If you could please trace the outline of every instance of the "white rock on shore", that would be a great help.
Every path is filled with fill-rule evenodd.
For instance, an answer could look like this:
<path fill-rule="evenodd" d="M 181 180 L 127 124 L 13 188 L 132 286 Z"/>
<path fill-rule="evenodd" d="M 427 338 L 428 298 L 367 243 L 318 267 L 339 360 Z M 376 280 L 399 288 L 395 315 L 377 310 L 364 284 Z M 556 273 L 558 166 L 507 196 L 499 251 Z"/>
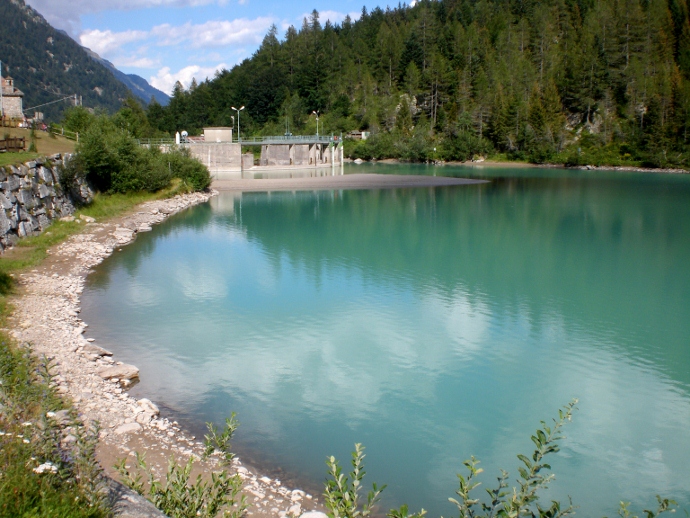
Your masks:
<path fill-rule="evenodd" d="M 130 381 L 139 377 L 139 369 L 132 365 L 122 364 L 98 370 L 98 374 L 105 379 L 111 379 L 115 378 L 120 379 L 130 380 Z"/>

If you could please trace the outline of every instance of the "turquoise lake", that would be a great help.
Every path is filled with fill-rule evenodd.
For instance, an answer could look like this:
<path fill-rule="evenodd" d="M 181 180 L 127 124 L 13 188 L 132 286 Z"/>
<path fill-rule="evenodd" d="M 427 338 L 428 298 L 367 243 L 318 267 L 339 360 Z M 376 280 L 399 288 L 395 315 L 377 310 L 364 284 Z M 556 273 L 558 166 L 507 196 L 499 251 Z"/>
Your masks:
<path fill-rule="evenodd" d="M 690 511 L 690 176 L 527 168 L 464 168 L 391 165 L 347 165 L 345 171 L 487 178 L 491 183 L 430 189 L 226 194 L 175 216 L 104 261 L 88 278 L 82 301 L 82 318 L 90 325 L 86 333 L 122 360 L 139 366 L 142 380 L 130 393 L 159 402 L 164 410 L 201 436 L 205 420 L 219 423 L 234 410 L 241 424 L 233 445 L 240 456 L 274 476 L 319 494 L 326 475 L 325 457 L 335 455 L 347 469 L 354 442 L 364 443 L 367 452 L 365 485 L 385 483 L 383 509 L 406 503 L 414 510 L 427 508 L 430 517 L 458 515 L 448 498 L 454 496 L 463 461 L 473 455 L 481 461 L 483 487 L 494 487 L 501 467 L 517 478 L 517 453 L 532 453 L 531 433 L 575 396 L 579 409 L 566 427 L 561 451 L 550 459 L 556 478 L 545 498 L 572 499 L 580 516 L 615 516 L 619 500 L 632 501 L 635 512 L 655 504 L 655 494 L 673 498 Z"/>

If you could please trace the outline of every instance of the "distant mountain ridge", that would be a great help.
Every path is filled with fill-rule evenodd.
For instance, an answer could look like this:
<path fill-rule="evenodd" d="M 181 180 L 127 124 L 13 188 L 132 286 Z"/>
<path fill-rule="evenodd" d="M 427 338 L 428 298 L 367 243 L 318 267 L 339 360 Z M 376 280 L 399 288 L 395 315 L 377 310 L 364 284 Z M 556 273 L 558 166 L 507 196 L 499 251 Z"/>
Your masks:
<path fill-rule="evenodd" d="M 96 53 L 87 47 L 83 47 L 89 56 L 110 70 L 117 79 L 130 89 L 131 92 L 145 103 L 148 104 L 152 97 L 162 106 L 166 106 L 170 102 L 170 97 L 162 91 L 152 86 L 141 76 L 134 74 L 126 74 L 118 69 L 109 61 L 101 57 Z"/>
<path fill-rule="evenodd" d="M 119 109 L 126 98 L 133 94 L 149 102 L 152 94 L 157 100 L 160 94 L 146 88 L 145 81 L 137 76 L 131 77 L 105 64 L 100 58 L 96 59 L 63 31 L 53 28 L 41 15 L 22 0 L 0 0 L 0 58 L 3 68 L 3 77 L 12 76 L 15 80 L 15 84 L 24 94 L 24 110 L 36 106 L 36 111 L 42 111 L 47 120 L 59 120 L 64 110 L 73 105 L 73 101 L 60 99 L 76 95 L 81 96 L 83 106 L 113 112 Z"/>

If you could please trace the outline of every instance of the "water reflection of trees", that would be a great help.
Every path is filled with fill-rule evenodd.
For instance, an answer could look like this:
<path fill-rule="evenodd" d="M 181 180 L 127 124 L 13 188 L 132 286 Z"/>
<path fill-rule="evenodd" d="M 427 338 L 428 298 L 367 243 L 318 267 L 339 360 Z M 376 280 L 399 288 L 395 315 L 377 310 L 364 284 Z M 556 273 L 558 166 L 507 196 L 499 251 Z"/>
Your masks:
<path fill-rule="evenodd" d="M 245 229 L 248 237 L 262 245 L 276 270 L 285 258 L 291 265 L 312 273 L 315 281 L 331 266 L 357 271 L 367 282 L 407 282 L 418 291 L 430 286 L 449 297 L 456 286 L 461 285 L 471 293 L 487 294 L 490 299 L 528 307 L 536 325 L 543 314 L 558 309 L 564 314 L 578 316 L 578 323 L 595 326 L 627 322 L 656 343 L 677 344 L 668 350 L 671 369 L 690 363 L 690 351 L 680 345 L 688 327 L 682 311 L 690 296 L 690 278 L 682 259 L 690 256 L 690 207 L 686 202 L 689 191 L 674 184 L 641 179 L 632 181 L 569 178 L 499 178 L 489 185 L 429 189 L 328 192 L 242 196 L 241 217 L 237 206 L 232 219 Z M 682 380 L 689 382 L 688 373 L 682 372 Z"/>
<path fill-rule="evenodd" d="M 124 269 L 130 276 L 135 276 L 144 261 L 152 256 L 159 243 L 173 235 L 177 235 L 190 230 L 199 231 L 211 223 L 213 216 L 213 211 L 209 203 L 205 203 L 171 216 L 164 224 L 155 226 L 152 231 L 138 234 L 134 243 L 124 247 L 116 247 L 114 254 L 108 260 L 108 264 L 103 267 L 97 267 L 89 276 L 88 281 L 90 288 L 106 289 L 110 282 L 110 272 L 120 267 Z"/>

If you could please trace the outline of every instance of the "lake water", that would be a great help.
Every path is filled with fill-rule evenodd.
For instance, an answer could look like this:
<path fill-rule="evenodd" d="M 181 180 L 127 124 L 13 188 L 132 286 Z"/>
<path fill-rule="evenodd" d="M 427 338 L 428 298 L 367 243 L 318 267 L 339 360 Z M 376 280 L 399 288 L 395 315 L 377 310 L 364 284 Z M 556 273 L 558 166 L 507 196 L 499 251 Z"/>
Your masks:
<path fill-rule="evenodd" d="M 677 499 L 687 510 L 690 504 L 690 176 L 552 170 L 350 165 L 345 172 L 385 172 L 484 177 L 492 183 L 431 189 L 220 195 L 209 203 L 177 215 L 110 257 L 89 276 L 81 307 L 90 337 L 141 369 L 141 383 L 131 392 L 154 399 L 195 431 L 236 411 L 241 424 L 234 446 L 241 456 L 315 492 L 326 477 L 325 457 L 335 455 L 347 465 L 355 441 L 366 445 L 367 485 L 386 483 L 384 505 L 428 509 L 431 517 L 456 515 L 447 498 L 454 496 L 463 461 L 473 455 L 482 461 L 484 487 L 493 487 L 500 467 L 517 476 L 517 453 L 532 453 L 531 433 L 573 397 L 581 399 L 560 452 L 550 460 L 557 477 L 546 497 L 564 499 L 570 495 L 583 516 L 615 515 L 619 500 L 632 501 L 635 509 L 654 504 L 656 493 Z"/>

